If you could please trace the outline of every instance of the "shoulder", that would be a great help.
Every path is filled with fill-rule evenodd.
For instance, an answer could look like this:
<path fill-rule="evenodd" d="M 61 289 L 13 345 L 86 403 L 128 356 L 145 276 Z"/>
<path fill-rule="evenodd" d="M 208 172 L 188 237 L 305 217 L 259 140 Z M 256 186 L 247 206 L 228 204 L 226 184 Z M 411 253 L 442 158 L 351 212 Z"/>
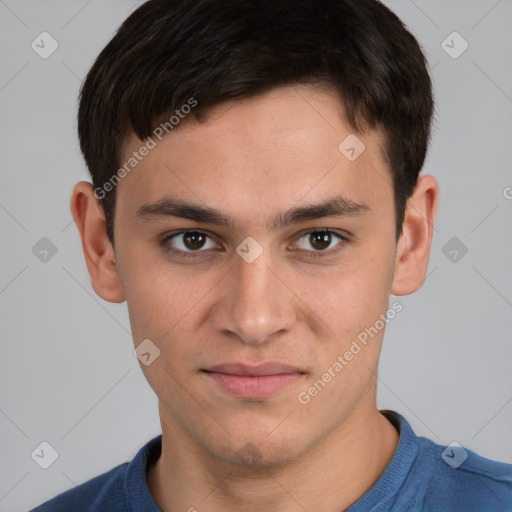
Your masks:
<path fill-rule="evenodd" d="M 147 482 L 147 471 L 149 466 L 157 461 L 161 453 L 161 434 L 143 445 L 130 463 L 125 462 L 100 475 L 93 478 L 82 484 L 60 494 L 29 512 L 137 512 L 141 510 L 145 512 L 160 512 L 150 492 Z"/>
<path fill-rule="evenodd" d="M 428 478 L 426 482 L 425 503 L 430 509 L 449 510 L 480 511 L 512 511 L 512 464 L 496 461 L 485 457 L 456 443 L 448 445 L 441 445 L 423 437 L 419 437 L 420 450 L 418 456 L 417 474 L 421 475 L 423 466 L 426 471 Z"/>
<path fill-rule="evenodd" d="M 124 463 L 110 470 L 58 495 L 29 512 L 67 512 L 71 511 L 78 512 L 113 512 L 125 510 L 125 497 L 123 487 L 129 463 Z"/>
<path fill-rule="evenodd" d="M 394 456 L 375 488 L 371 503 L 378 502 L 383 508 L 377 510 L 440 512 L 512 512 L 512 464 L 496 461 L 485 457 L 455 442 L 446 445 L 437 443 L 425 437 L 417 436 L 405 418 L 395 411 L 386 410 L 381 411 L 395 426 L 400 434 L 399 444 Z"/>

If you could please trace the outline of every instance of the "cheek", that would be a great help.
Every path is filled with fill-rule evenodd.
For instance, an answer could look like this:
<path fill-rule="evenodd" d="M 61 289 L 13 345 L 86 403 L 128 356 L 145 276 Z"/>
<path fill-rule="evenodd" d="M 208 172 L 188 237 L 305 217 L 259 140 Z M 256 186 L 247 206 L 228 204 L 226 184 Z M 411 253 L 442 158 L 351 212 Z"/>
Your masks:
<path fill-rule="evenodd" d="M 202 277 L 194 279 L 194 274 L 168 262 L 163 255 L 148 254 L 150 251 L 135 246 L 127 249 L 126 253 L 130 254 L 129 258 L 124 258 L 121 266 L 123 277 L 123 286 L 133 327 L 139 335 L 146 335 L 150 334 L 156 337 L 160 337 L 182 319 L 194 306 L 198 301 L 197 297 L 205 294 L 208 288 L 208 280 Z"/>
<path fill-rule="evenodd" d="M 320 416 L 324 415 L 327 423 L 333 419 L 332 407 L 325 407 L 326 403 L 335 403 L 342 415 L 344 411 L 351 409 L 373 381 L 377 368 L 382 339 L 386 325 L 385 316 L 389 306 L 389 291 L 386 286 L 389 272 L 385 269 L 379 272 L 375 267 L 371 270 L 361 264 L 358 272 L 348 272 L 324 282 L 317 288 L 309 288 L 308 303 L 328 328 L 326 337 L 312 345 L 318 363 L 307 384 L 300 390 L 302 394 L 298 399 L 301 404 L 310 401 L 309 410 Z"/>
<path fill-rule="evenodd" d="M 297 285 L 305 302 L 318 316 L 328 328 L 328 332 L 340 343 L 344 343 L 350 338 L 369 325 L 373 324 L 388 307 L 391 282 L 390 276 L 392 265 L 392 259 L 390 255 L 382 255 L 373 258 L 367 251 L 365 254 L 353 253 L 351 262 L 331 271 L 320 278 L 315 279 L 309 276 L 303 280 L 297 280 Z"/>
<path fill-rule="evenodd" d="M 153 261 L 151 265 L 138 265 L 134 258 L 130 278 L 126 283 L 125 295 L 127 301 L 133 339 L 136 346 L 145 339 L 150 339 L 160 350 L 158 361 L 162 371 L 158 373 L 151 366 L 142 368 L 149 382 L 156 384 L 159 379 L 170 380 L 162 370 L 167 370 L 181 382 L 187 378 L 186 370 L 198 363 L 193 359 L 205 349 L 201 345 L 206 336 L 201 334 L 201 326 L 205 324 L 209 314 L 209 298 L 216 288 L 222 285 L 221 276 L 214 272 L 197 272 L 190 268 L 185 270 L 164 261 Z"/>
<path fill-rule="evenodd" d="M 158 263 L 154 263 L 150 266 L 142 266 L 134 265 L 129 281 L 126 286 L 126 295 L 134 345 L 136 346 L 146 339 L 151 340 L 160 351 L 158 357 L 148 366 L 140 365 L 147 381 L 158 396 L 180 396 L 187 385 L 190 353 L 194 351 L 193 345 L 196 341 L 193 336 L 194 330 L 192 326 L 201 310 L 200 298 L 208 291 L 192 283 L 190 277 L 178 271 L 172 271 Z M 180 401 L 180 408 L 185 406 Z"/>

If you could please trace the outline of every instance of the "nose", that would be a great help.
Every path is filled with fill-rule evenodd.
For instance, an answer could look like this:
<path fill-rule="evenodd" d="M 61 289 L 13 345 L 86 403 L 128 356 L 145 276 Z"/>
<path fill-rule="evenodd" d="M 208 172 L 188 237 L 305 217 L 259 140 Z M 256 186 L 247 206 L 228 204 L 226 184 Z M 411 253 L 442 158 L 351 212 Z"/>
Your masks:
<path fill-rule="evenodd" d="M 214 329 L 226 335 L 237 338 L 245 344 L 263 344 L 278 335 L 289 331 L 297 319 L 297 312 L 295 295 L 286 284 L 286 279 L 273 260 L 269 251 L 264 251 L 258 258 L 249 263 L 237 255 L 234 259 L 234 267 L 228 275 L 222 292 L 212 311 L 212 321 Z"/>

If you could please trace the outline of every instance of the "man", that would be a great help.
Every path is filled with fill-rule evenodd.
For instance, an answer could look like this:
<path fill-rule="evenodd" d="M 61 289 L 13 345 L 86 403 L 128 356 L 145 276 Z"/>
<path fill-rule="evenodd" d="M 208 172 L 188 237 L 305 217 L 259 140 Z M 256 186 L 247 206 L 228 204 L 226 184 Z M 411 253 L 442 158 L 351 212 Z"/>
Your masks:
<path fill-rule="evenodd" d="M 401 308 L 399 301 L 389 305 L 390 294 L 407 295 L 420 288 L 426 276 L 439 190 L 435 177 L 420 174 L 428 147 L 433 107 L 431 82 L 420 46 L 393 13 L 376 0 L 271 0 L 151 0 L 134 11 L 94 63 L 81 92 L 78 126 L 81 148 L 93 180 L 76 184 L 71 202 L 93 288 L 100 297 L 111 302 L 127 302 L 135 346 L 145 376 L 158 397 L 162 434 L 141 449 L 132 462 L 119 466 L 41 505 L 35 511 L 322 511 L 499 511 L 512 509 L 512 465 L 492 461 L 461 447 L 445 447 L 416 436 L 404 416 L 376 409 L 377 366 L 385 325 Z"/>

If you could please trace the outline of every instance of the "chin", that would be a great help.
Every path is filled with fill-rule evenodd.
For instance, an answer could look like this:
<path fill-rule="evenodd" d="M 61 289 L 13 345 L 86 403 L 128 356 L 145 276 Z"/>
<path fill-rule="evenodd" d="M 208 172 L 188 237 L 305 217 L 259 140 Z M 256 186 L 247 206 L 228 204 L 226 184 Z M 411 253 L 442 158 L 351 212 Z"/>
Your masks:
<path fill-rule="evenodd" d="M 274 436 L 272 433 L 272 440 L 266 433 L 259 436 L 252 436 L 246 435 L 241 438 L 237 438 L 231 437 L 225 440 L 226 444 L 217 445 L 214 449 L 210 446 L 209 452 L 217 458 L 229 464 L 242 467 L 251 468 L 258 468 L 265 469 L 285 464 L 295 459 L 307 450 L 306 443 L 302 444 L 299 439 L 291 439 L 290 437 Z"/>

